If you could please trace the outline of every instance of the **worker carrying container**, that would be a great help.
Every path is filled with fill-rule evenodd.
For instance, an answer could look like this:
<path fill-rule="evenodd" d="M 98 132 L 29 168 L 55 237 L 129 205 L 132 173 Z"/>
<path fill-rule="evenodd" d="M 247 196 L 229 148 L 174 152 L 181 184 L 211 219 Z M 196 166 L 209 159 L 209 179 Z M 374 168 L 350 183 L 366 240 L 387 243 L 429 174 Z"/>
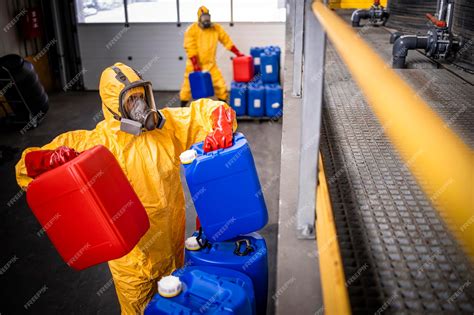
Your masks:
<path fill-rule="evenodd" d="M 150 227 L 133 249 L 123 257 L 109 261 L 109 265 L 121 310 L 125 314 L 141 314 L 155 293 L 156 283 L 162 276 L 167 275 L 182 265 L 184 252 L 185 202 L 180 177 L 180 164 L 176 162 L 180 153 L 194 143 L 204 140 L 206 151 L 212 151 L 232 146 L 234 130 L 237 126 L 233 110 L 224 103 L 204 98 L 194 102 L 187 108 L 178 109 L 168 108 L 157 110 L 153 95 L 151 82 L 145 81 L 137 71 L 121 63 L 117 63 L 102 72 L 100 83 L 100 93 L 104 118 L 93 130 L 76 130 L 61 134 L 43 147 L 31 147 L 24 150 L 21 158 L 16 165 L 17 182 L 23 190 L 36 178 L 66 163 L 72 158 L 76 158 L 76 152 L 83 152 L 97 145 L 104 145 L 113 154 L 144 207 L 149 219 Z M 103 177 L 91 177 L 86 187 L 95 187 Z M 83 229 L 90 233 L 98 233 L 86 225 Z M 109 189 L 117 185 L 116 180 L 110 180 Z M 115 198 L 125 193 L 112 190 Z M 61 217 L 56 221 L 51 221 L 54 225 L 62 224 Z M 95 192 L 93 188 L 85 189 L 85 192 Z M 29 161 L 30 154 L 36 157 Z M 84 255 L 83 250 L 78 252 L 80 256 Z M 50 191 L 53 197 L 56 191 Z M 90 249 L 86 243 L 85 248 Z"/>
<path fill-rule="evenodd" d="M 198 8 L 197 17 L 197 21 L 191 24 L 185 31 L 183 45 L 186 52 L 186 64 L 183 82 L 180 93 L 181 106 L 185 107 L 192 95 L 188 77 L 193 72 L 205 70 L 211 74 L 214 90 L 217 98 L 222 101 L 226 101 L 228 97 L 226 84 L 223 76 L 217 64 L 216 54 L 219 41 L 226 49 L 230 51 L 238 57 L 243 55 L 234 44 L 230 37 L 221 25 L 211 21 L 211 14 L 208 8 L 202 6 Z"/>

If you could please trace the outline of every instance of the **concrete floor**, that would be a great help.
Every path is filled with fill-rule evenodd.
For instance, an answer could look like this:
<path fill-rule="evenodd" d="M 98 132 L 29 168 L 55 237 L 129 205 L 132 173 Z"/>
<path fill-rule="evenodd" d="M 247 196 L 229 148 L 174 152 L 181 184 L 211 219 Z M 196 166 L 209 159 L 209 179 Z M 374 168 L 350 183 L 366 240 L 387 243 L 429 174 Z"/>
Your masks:
<path fill-rule="evenodd" d="M 1 291 L 0 314 L 46 313 L 79 314 L 119 314 L 119 307 L 107 264 L 103 264 L 78 272 L 71 269 L 62 261 L 47 236 L 38 237 L 37 233 L 41 227 L 26 203 L 25 196 L 16 184 L 14 167 L 25 147 L 44 145 L 63 132 L 79 129 L 93 129 L 101 112 L 98 92 L 69 92 L 50 95 L 50 110 L 42 124 L 23 135 L 18 131 L 3 132 L 0 136 L 0 171 L 2 182 L 0 193 L 0 237 L 2 241 L 2 254 L 0 258 L 0 285 Z M 239 123 L 239 130 L 245 134 L 250 143 L 259 174 L 269 213 L 269 224 L 260 232 L 266 239 L 269 250 L 270 289 L 269 302 L 274 291 L 278 212 L 281 128 L 281 123 L 272 121 L 264 122 L 245 121 Z M 179 100 L 176 93 L 170 92 L 156 93 L 155 101 L 163 106 L 178 106 Z M 24 305 L 36 295 L 38 297 L 32 306 L 26 310 Z M 187 226 L 189 232 L 194 215 L 190 212 Z M 270 302 L 268 314 L 272 314 L 274 309 Z M 13 199 L 13 204 L 7 205 Z"/>

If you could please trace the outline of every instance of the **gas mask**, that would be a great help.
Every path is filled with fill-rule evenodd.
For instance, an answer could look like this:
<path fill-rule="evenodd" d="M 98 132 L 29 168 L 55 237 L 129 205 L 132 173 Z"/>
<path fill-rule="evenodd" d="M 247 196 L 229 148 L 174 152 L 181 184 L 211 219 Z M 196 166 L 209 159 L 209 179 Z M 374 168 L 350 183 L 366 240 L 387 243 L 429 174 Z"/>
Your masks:
<path fill-rule="evenodd" d="M 140 75 L 137 73 L 140 79 L 131 83 L 121 70 L 116 67 L 111 67 L 117 74 L 116 78 L 125 85 L 119 96 L 119 105 L 120 115 L 108 108 L 111 113 L 114 114 L 114 118 L 120 121 L 120 129 L 121 131 L 135 135 L 140 135 L 144 131 L 150 131 L 156 128 L 161 129 L 166 121 L 161 112 L 157 110 L 155 105 L 151 82 L 142 80 Z"/>
<path fill-rule="evenodd" d="M 129 108 L 127 112 L 130 119 L 140 123 L 145 129 L 149 131 L 155 129 L 159 118 L 156 110 L 150 108 L 148 104 L 141 95 L 135 96 L 137 95 L 132 95 L 127 101 L 128 105 L 125 105 L 125 108 Z"/>
<path fill-rule="evenodd" d="M 210 14 L 206 13 L 203 13 L 199 18 L 199 26 L 204 29 L 212 27 L 211 18 Z"/>

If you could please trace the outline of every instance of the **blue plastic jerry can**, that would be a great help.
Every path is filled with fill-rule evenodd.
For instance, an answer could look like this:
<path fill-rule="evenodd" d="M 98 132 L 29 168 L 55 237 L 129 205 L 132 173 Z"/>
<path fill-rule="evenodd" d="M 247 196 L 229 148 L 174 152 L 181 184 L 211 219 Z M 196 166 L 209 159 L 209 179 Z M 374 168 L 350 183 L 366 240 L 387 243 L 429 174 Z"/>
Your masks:
<path fill-rule="evenodd" d="M 177 276 L 181 274 L 180 270 L 181 271 L 186 271 L 199 270 L 207 273 L 213 276 L 217 280 L 221 280 L 230 282 L 235 284 L 243 288 L 246 294 L 249 299 L 252 309 L 252 314 L 256 314 L 256 305 L 255 292 L 253 282 L 251 278 L 244 273 L 231 269 L 213 266 L 190 266 L 189 264 L 174 272 L 173 275 Z"/>
<path fill-rule="evenodd" d="M 260 56 L 262 52 L 263 54 L 264 48 L 262 47 L 251 47 L 250 50 L 250 54 L 253 58 L 254 64 L 254 75 L 256 75 L 260 73 Z"/>
<path fill-rule="evenodd" d="M 268 214 L 257 172 L 249 145 L 243 134 L 235 132 L 232 146 L 228 148 L 206 153 L 203 150 L 203 142 L 195 144 L 187 151 L 183 152 L 180 156 L 184 169 L 187 184 L 203 229 L 210 239 L 214 241 L 221 241 L 233 238 L 238 235 L 256 231 L 264 227 L 268 220 Z"/>
<path fill-rule="evenodd" d="M 271 52 L 276 54 L 279 67 L 281 70 L 280 64 L 281 66 L 281 50 L 279 46 L 267 46 L 266 49 L 267 49 Z"/>
<path fill-rule="evenodd" d="M 145 315 L 196 315 L 200 314 L 217 315 L 221 314 L 236 315 L 240 315 L 255 314 L 255 302 L 253 286 L 251 279 L 243 273 L 218 267 L 187 267 L 176 270 L 171 277 L 162 278 L 158 284 L 158 289 L 159 293 L 155 295 L 144 311 Z"/>
<path fill-rule="evenodd" d="M 282 89 L 280 85 L 275 83 L 276 84 L 265 84 L 265 111 L 267 116 L 275 118 L 281 117 L 283 112 L 283 93 Z"/>
<path fill-rule="evenodd" d="M 196 231 L 191 238 L 186 239 L 185 261 L 185 265 L 196 266 L 217 266 L 238 271 L 243 273 L 250 277 L 253 283 L 255 294 L 257 309 L 257 314 L 266 314 L 268 287 L 268 260 L 267 247 L 264 238 L 257 233 L 253 233 L 236 237 L 234 239 L 222 242 L 215 242 Z M 192 246 L 195 240 L 199 243 L 199 247 Z"/>
<path fill-rule="evenodd" d="M 263 84 L 254 83 L 250 83 L 252 84 L 248 84 L 248 100 L 247 111 L 249 116 L 256 117 L 261 117 L 265 115 L 265 90 Z"/>
<path fill-rule="evenodd" d="M 198 71 L 197 72 L 193 72 L 189 74 L 189 80 L 191 89 L 191 93 L 194 100 L 200 99 L 201 98 L 205 98 L 214 96 L 214 90 L 210 73 L 205 71 L 204 72 Z"/>
<path fill-rule="evenodd" d="M 264 83 L 275 83 L 279 82 L 279 66 L 278 57 L 276 53 L 271 51 L 267 49 L 260 55 L 261 69 L 261 78 Z"/>
<path fill-rule="evenodd" d="M 232 82 L 231 85 L 230 100 L 230 104 L 236 113 L 237 116 L 242 116 L 246 115 L 247 109 L 247 83 Z"/>

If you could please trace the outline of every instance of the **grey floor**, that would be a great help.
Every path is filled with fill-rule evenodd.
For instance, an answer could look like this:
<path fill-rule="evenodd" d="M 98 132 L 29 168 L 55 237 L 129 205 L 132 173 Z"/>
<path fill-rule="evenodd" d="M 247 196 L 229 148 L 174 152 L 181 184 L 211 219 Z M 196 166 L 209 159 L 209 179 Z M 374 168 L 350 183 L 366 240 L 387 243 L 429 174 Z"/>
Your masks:
<path fill-rule="evenodd" d="M 27 205 L 23 194 L 15 182 L 14 167 L 23 149 L 27 147 L 44 145 L 63 132 L 79 129 L 93 129 L 100 114 L 100 100 L 98 92 L 72 92 L 50 95 L 51 108 L 42 124 L 23 135 L 18 131 L 3 132 L 0 136 L 0 176 L 2 182 L 0 192 L 0 237 L 2 244 L 0 259 L 0 314 L 119 314 L 119 307 L 107 264 L 103 264 L 78 272 L 71 270 L 60 258 L 47 236 L 38 237 L 37 233 L 41 227 Z M 250 143 L 259 174 L 269 213 L 269 224 L 260 232 L 266 239 L 269 250 L 270 288 L 269 296 L 273 296 L 274 288 L 278 213 L 281 127 L 281 123 L 272 121 L 263 122 L 253 121 L 239 122 L 239 130 L 245 134 Z M 177 106 L 179 100 L 176 93 L 164 92 L 155 94 L 155 101 L 162 106 Z M 187 228 L 191 228 L 194 215 L 190 213 Z M 24 305 L 32 298 L 36 301 L 26 309 Z M 269 305 L 269 314 L 273 314 L 273 305 Z"/>

